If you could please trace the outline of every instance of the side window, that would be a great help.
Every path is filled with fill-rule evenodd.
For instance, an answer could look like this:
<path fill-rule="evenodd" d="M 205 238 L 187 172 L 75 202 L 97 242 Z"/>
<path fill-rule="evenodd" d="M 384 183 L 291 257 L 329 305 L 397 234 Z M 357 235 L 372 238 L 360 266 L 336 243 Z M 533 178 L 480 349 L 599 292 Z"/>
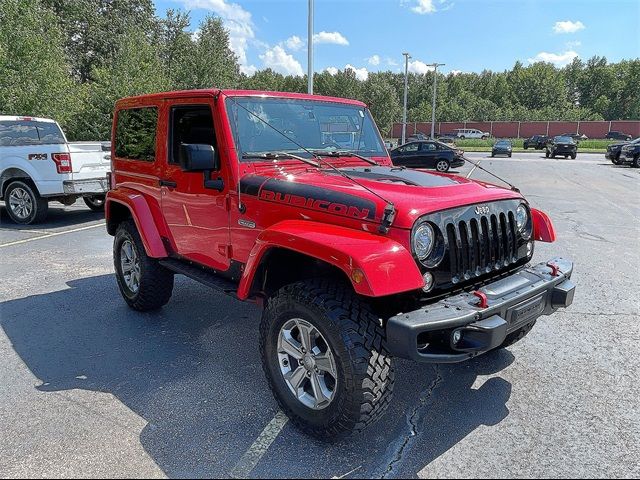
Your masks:
<path fill-rule="evenodd" d="M 158 116 L 158 111 L 157 107 L 144 107 L 142 108 L 124 109 L 119 111 L 116 125 L 115 152 L 116 157 L 151 162 L 155 161 L 156 135 Z"/>
<path fill-rule="evenodd" d="M 5 122 L 0 122 L 0 146 L 14 146 L 35 145 L 40 143 L 40 141 L 36 125 L 32 122 L 7 121 Z"/>
<path fill-rule="evenodd" d="M 169 163 L 174 164 L 179 164 L 180 148 L 181 144 L 207 144 L 216 147 L 216 143 L 212 112 L 208 105 L 192 105 L 190 106 L 176 106 L 171 109 L 169 145 L 170 151 Z"/>
<path fill-rule="evenodd" d="M 421 149 L 421 151 L 427 151 L 427 152 L 436 150 L 436 145 L 432 143 L 423 143 Z"/>
<path fill-rule="evenodd" d="M 66 143 L 63 135 L 60 129 L 56 123 L 50 122 L 39 122 L 36 124 L 41 144 L 61 144 Z"/>
<path fill-rule="evenodd" d="M 406 145 L 404 148 L 404 152 L 407 153 L 416 152 L 418 151 L 419 145 L 418 143 L 413 143 Z"/>

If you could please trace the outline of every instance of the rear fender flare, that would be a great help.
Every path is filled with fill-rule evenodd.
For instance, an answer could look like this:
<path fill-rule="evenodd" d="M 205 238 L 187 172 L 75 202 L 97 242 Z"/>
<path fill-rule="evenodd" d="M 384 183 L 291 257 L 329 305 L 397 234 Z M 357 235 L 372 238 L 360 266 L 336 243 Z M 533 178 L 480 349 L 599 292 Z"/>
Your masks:
<path fill-rule="evenodd" d="M 141 237 L 146 252 L 149 257 L 156 258 L 166 258 L 168 254 L 159 231 L 155 222 L 149 206 L 144 196 L 137 192 L 131 191 L 111 190 L 107 195 L 105 205 L 105 211 L 107 230 L 113 236 L 117 227 L 117 223 L 114 219 L 113 211 L 115 205 L 121 205 L 128 209 L 131 216 Z"/>
<path fill-rule="evenodd" d="M 266 252 L 273 248 L 284 248 L 323 261 L 340 269 L 350 280 L 356 293 L 371 297 L 385 296 L 419 289 L 424 286 L 424 280 L 411 253 L 399 243 L 387 237 L 349 228 L 301 220 L 287 220 L 276 224 L 262 232 L 258 237 L 247 262 L 237 292 L 239 299 L 245 299 L 249 297 L 256 273 Z M 358 270 L 363 274 L 359 282 L 353 278 L 358 278 Z"/>

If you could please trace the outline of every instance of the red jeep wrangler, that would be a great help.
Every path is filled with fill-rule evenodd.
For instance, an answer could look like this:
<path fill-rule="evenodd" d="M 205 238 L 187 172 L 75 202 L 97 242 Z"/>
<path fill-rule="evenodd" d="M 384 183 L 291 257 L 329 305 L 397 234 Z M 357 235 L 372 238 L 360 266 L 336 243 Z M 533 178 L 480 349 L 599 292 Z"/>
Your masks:
<path fill-rule="evenodd" d="M 379 418 L 390 403 L 394 379 L 393 356 L 424 362 L 459 362 L 516 342 L 529 332 L 538 317 L 572 304 L 575 287 L 570 280 L 573 264 L 561 257 L 530 267 L 535 240 L 553 242 L 555 234 L 549 217 L 530 206 L 517 191 L 450 175 L 394 167 L 367 107 L 358 101 L 296 94 L 246 91 L 201 90 L 153 94 L 118 101 L 113 124 L 111 189 L 106 200 L 107 229 L 114 239 L 114 263 L 119 290 L 131 308 L 142 311 L 157 309 L 169 302 L 176 272 L 244 300 L 252 300 L 263 306 L 259 346 L 265 373 L 279 405 L 302 430 L 324 438 L 360 430 Z"/>

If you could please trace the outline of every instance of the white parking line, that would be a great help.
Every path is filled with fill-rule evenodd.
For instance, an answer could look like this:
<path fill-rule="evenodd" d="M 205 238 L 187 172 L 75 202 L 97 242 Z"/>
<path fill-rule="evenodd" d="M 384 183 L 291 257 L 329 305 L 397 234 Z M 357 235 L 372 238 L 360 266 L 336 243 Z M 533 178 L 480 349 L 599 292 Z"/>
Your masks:
<path fill-rule="evenodd" d="M 247 477 L 267 451 L 270 446 L 279 434 L 288 421 L 288 417 L 281 411 L 278 411 L 272 420 L 267 425 L 262 432 L 240 459 L 236 466 L 230 471 L 230 478 L 247 478 Z"/>
<path fill-rule="evenodd" d="M 105 222 L 97 224 L 64 231 L 46 234 L 40 236 L 7 243 L 3 244 L 0 244 L 0 248 L 12 246 L 30 242 L 38 240 L 62 235 L 90 229 L 104 226 Z"/>

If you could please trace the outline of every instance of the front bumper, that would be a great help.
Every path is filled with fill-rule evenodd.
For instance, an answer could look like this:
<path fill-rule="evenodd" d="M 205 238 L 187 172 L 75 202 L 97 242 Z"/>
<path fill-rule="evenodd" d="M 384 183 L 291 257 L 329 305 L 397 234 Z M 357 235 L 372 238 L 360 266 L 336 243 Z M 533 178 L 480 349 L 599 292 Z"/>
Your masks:
<path fill-rule="evenodd" d="M 82 180 L 75 180 L 63 181 L 63 190 L 65 194 L 74 195 L 103 194 L 107 192 L 108 188 L 106 176 L 102 178 L 97 178 Z"/>
<path fill-rule="evenodd" d="M 392 355 L 426 363 L 452 363 L 464 361 L 501 346 L 507 335 L 532 322 L 542 315 L 550 315 L 559 308 L 568 307 L 573 301 L 575 286 L 570 279 L 573 269 L 573 263 L 567 259 L 556 258 L 548 262 L 524 269 L 508 277 L 484 286 L 478 290 L 487 299 L 487 308 L 480 308 L 479 297 L 471 293 L 462 293 L 425 306 L 414 311 L 397 315 L 388 320 L 386 330 L 388 349 Z M 455 331 L 461 340 L 454 344 L 453 340 Z"/>

